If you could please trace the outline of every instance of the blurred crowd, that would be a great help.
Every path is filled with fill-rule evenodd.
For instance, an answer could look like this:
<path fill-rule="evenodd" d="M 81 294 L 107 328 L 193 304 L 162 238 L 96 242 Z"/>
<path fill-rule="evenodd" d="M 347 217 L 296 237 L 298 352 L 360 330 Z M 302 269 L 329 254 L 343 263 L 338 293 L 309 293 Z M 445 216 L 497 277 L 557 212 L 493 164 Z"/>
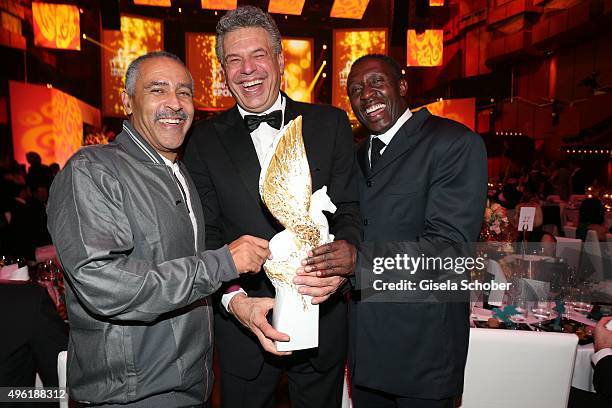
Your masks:
<path fill-rule="evenodd" d="M 534 230 L 528 234 L 529 241 L 539 241 L 553 235 L 564 236 L 564 226 L 566 222 L 560 208 L 575 208 L 579 210 L 579 217 L 577 225 L 576 237 L 584 241 L 588 230 L 595 230 L 600 241 L 606 241 L 606 233 L 610 232 L 605 222 L 606 208 L 598 192 L 604 191 L 599 184 L 597 179 L 591 179 L 577 163 L 561 161 L 557 162 L 550 162 L 543 160 L 536 160 L 529 166 L 517 171 L 508 170 L 501 180 L 492 180 L 489 185 L 489 199 L 498 203 L 508 210 L 508 215 L 514 226 L 518 225 L 518 219 L 521 207 L 536 207 Z"/>
<path fill-rule="evenodd" d="M 29 152 L 26 156 L 28 167 L 15 162 L 8 166 L 0 169 L 0 254 L 24 258 L 30 261 L 34 261 L 35 248 L 51 244 L 51 239 L 47 230 L 46 205 L 50 186 L 55 176 L 60 171 L 60 166 L 56 163 L 49 165 L 42 164 L 40 155 L 34 152 Z"/>

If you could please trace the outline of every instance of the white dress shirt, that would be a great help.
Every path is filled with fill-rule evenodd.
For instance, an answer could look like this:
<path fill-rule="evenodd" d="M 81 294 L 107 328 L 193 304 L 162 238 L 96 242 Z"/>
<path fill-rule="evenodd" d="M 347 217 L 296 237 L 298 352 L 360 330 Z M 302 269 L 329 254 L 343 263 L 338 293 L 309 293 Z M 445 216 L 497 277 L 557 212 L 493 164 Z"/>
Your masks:
<path fill-rule="evenodd" d="M 266 156 L 272 146 L 274 141 L 280 130 L 272 127 L 267 123 L 263 121 L 257 129 L 250 133 L 257 155 L 261 167 Z M 262 113 L 254 113 L 247 111 L 238 105 L 237 107 L 242 118 L 246 115 L 261 115 L 268 114 L 276 110 L 281 110 L 281 130 L 284 123 L 284 113 L 286 102 L 279 91 L 277 99 L 271 107 Z M 225 293 L 222 295 L 221 302 L 225 309 L 229 312 L 229 304 L 232 298 L 238 294 L 241 293 L 246 295 L 246 292 L 241 288 L 234 291 Z"/>
<path fill-rule="evenodd" d="M 193 230 L 194 238 L 194 248 L 198 251 L 197 242 L 197 222 L 192 207 L 191 202 L 191 198 L 189 189 L 185 179 L 180 170 L 178 163 L 172 162 L 168 159 L 161 155 L 160 155 L 165 164 L 169 167 L 180 184 L 186 196 L 185 198 L 187 207 L 189 211 L 189 215 L 191 222 Z"/>
<path fill-rule="evenodd" d="M 612 355 L 612 348 L 604 348 L 593 354 L 591 358 L 593 365 L 596 365 L 601 359 L 610 355 Z"/>
<path fill-rule="evenodd" d="M 379 135 L 371 135 L 368 150 L 368 158 L 371 159 L 371 151 L 372 139 L 376 137 L 384 143 L 385 143 L 385 147 L 380 151 L 381 155 L 385 151 L 390 142 L 397 132 L 412 115 L 412 113 L 408 107 L 405 112 L 400 116 L 396 122 L 390 129 L 383 133 Z"/>
<path fill-rule="evenodd" d="M 264 122 L 259 125 L 259 127 L 250 134 L 257 154 L 260 165 L 261 166 L 270 148 L 271 148 L 275 138 L 280 131 L 281 130 L 271 127 L 268 123 Z M 276 110 L 281 110 L 282 114 L 281 119 L 281 129 L 284 122 L 284 112 L 286 101 L 279 92 L 278 98 L 270 108 L 261 113 L 254 113 L 247 111 L 238 105 L 239 112 L 242 118 L 246 115 L 255 115 L 259 116 L 271 113 Z"/>

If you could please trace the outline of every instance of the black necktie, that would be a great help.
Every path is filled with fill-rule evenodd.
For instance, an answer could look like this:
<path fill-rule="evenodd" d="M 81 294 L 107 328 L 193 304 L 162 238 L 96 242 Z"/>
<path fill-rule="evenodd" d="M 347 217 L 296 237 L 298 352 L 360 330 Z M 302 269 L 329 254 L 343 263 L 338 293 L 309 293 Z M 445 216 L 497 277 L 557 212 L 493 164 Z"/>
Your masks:
<path fill-rule="evenodd" d="M 244 122 L 250 133 L 257 129 L 262 122 L 266 122 L 270 126 L 276 129 L 281 129 L 282 110 L 277 110 L 265 115 L 244 115 Z"/>
<path fill-rule="evenodd" d="M 382 155 L 381 150 L 387 145 L 377 137 L 373 137 L 371 143 L 370 169 L 373 169 L 376 163 L 381 156 Z"/>

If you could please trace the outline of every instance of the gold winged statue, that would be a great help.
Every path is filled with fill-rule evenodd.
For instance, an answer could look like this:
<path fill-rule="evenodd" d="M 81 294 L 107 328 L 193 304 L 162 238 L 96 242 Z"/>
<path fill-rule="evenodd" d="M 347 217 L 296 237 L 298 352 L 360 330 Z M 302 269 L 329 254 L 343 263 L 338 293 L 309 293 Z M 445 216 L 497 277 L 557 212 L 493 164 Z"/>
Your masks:
<path fill-rule="evenodd" d="M 300 266 L 300 261 L 305 258 L 308 250 L 330 241 L 327 220 L 321 210 L 335 212 L 335 207 L 327 196 L 325 187 L 312 195 L 312 181 L 302 135 L 302 116 L 298 116 L 285 127 L 277 137 L 270 152 L 264 161 L 259 183 L 260 194 L 264 203 L 274 217 L 285 227 L 285 231 L 278 234 L 270 242 L 273 259 L 266 262 L 264 269 L 273 282 L 277 280 L 286 284 L 292 285 L 292 278 L 295 274 L 295 269 Z"/>

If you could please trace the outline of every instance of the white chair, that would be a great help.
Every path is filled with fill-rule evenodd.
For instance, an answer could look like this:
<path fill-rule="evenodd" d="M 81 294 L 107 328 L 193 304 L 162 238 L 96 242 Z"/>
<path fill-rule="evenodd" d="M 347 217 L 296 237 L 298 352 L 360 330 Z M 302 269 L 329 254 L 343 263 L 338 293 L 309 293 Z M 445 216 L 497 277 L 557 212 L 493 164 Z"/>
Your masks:
<path fill-rule="evenodd" d="M 565 235 L 567 238 L 571 238 L 575 239 L 576 237 L 576 233 L 577 227 L 567 225 L 563 227 L 563 228 Z"/>
<path fill-rule="evenodd" d="M 592 268 L 592 275 L 591 277 L 593 282 L 601 282 L 604 278 L 602 246 L 598 238 L 597 232 L 592 230 L 588 230 L 586 236 L 584 247 L 584 255 L 589 264 Z"/>
<path fill-rule="evenodd" d="M 505 408 L 530 407 L 545 408 L 558 408 L 567 406 L 578 339 L 574 334 L 535 332 L 471 328 L 470 339 L 465 375 L 464 389 L 462 403 L 462 408 L 482 408 L 486 407 Z"/>
<path fill-rule="evenodd" d="M 60 408 L 68 408 L 69 404 L 67 396 L 66 378 L 67 372 L 67 351 L 61 351 L 58 355 L 58 363 L 57 367 L 58 375 L 58 382 L 59 388 L 62 388 L 66 389 L 66 399 L 60 401 Z"/>
<path fill-rule="evenodd" d="M 556 257 L 565 259 L 566 263 L 571 267 L 577 270 L 579 265 L 582 248 L 582 242 L 580 239 L 561 237 L 556 237 L 557 241 L 556 246 Z"/>

